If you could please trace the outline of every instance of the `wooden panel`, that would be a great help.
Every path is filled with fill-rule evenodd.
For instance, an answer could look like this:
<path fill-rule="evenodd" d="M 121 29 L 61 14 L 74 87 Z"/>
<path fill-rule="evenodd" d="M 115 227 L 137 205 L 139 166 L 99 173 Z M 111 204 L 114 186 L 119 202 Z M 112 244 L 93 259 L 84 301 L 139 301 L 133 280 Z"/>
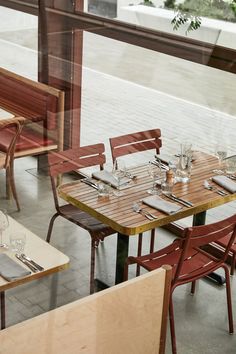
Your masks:
<path fill-rule="evenodd" d="M 98 293 L 74 302 L 4 330 L 0 332 L 1 351 L 5 354 L 21 354 L 25 352 L 37 354 L 77 354 L 81 353 L 88 354 L 132 354 L 153 354 L 164 353 L 165 341 L 165 333 L 166 321 L 169 292 L 169 287 L 165 285 L 167 277 L 167 285 L 170 281 L 169 272 L 162 268 L 118 285 Z M 163 322 L 163 313 L 166 318 Z"/>

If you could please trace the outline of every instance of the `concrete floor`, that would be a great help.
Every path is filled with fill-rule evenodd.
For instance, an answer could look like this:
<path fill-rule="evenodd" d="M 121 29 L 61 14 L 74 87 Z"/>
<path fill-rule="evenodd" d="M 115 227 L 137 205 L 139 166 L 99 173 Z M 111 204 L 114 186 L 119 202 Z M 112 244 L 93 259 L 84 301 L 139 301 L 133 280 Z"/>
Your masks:
<path fill-rule="evenodd" d="M 172 92 L 165 92 L 170 85 L 170 75 L 165 75 L 168 79 L 164 90 L 165 76 L 164 70 L 158 88 L 148 84 L 145 69 L 139 70 L 139 74 L 143 71 L 143 81 L 136 81 L 135 70 L 129 71 L 132 66 L 130 59 L 137 49 L 129 47 L 125 52 L 115 45 L 112 51 L 112 56 L 115 60 L 109 62 L 105 70 L 94 66 L 94 58 L 87 52 L 86 66 L 83 73 L 82 140 L 83 144 L 98 141 L 104 141 L 107 147 L 108 163 L 110 159 L 108 147 L 108 138 L 129 131 L 140 130 L 158 126 L 162 129 L 164 151 L 171 153 L 176 150 L 180 140 L 186 138 L 193 140 L 196 148 L 212 151 L 219 136 L 225 135 L 230 142 L 230 147 L 234 152 L 235 126 L 235 103 L 229 94 L 235 84 L 235 78 L 221 73 L 216 86 L 211 78 L 209 87 L 204 82 L 204 90 L 214 87 L 215 94 L 207 96 L 199 88 L 195 90 L 191 101 L 186 99 L 191 96 L 183 68 L 176 63 L 177 77 L 184 79 L 184 85 L 175 90 L 180 96 L 175 98 Z M 225 295 L 225 286 L 220 287 L 205 280 L 199 282 L 195 296 L 189 296 L 189 286 L 181 287 L 175 291 L 174 300 L 175 309 L 178 352 L 182 354 L 212 353 L 217 354 L 232 354 L 236 352 L 236 336 L 227 334 L 227 319 Z M 45 240 L 50 217 L 54 210 L 49 178 L 36 172 L 36 158 L 25 158 L 16 160 L 15 168 L 18 193 L 22 209 L 20 213 L 15 211 L 15 205 L 5 200 L 4 175 L 0 174 L 0 205 L 7 208 L 10 215 Z M 57 307 L 88 295 L 89 291 L 89 262 L 90 240 L 86 232 L 64 220 L 58 219 L 55 224 L 51 243 L 71 258 L 70 269 L 58 274 Z M 49 310 L 50 306 L 49 300 L 53 276 L 7 291 L 7 325 L 11 325 Z M 29 38 L 36 33 L 35 29 L 23 28 L 28 32 L 27 43 L 22 43 L 23 35 L 19 36 L 19 28 L 12 34 L 6 28 L 1 32 L 0 41 L 1 53 L 0 62 L 1 66 L 35 79 L 37 56 Z M 97 276 L 110 285 L 114 284 L 116 237 L 112 235 L 98 248 L 96 270 Z M 206 222 L 211 222 L 235 213 L 235 202 L 209 211 Z M 172 241 L 173 236 L 164 230 L 157 230 L 156 249 Z M 232 285 L 234 314 L 236 315 L 236 282 L 233 276 Z M 130 254 L 135 254 L 137 238 L 132 236 L 130 244 Z M 152 65 L 154 58 L 149 51 L 142 62 Z M 149 233 L 145 238 L 144 251 L 148 246 Z M 166 354 L 171 353 L 169 337 L 169 333 Z M 148 83 L 157 83 L 150 74 Z M 220 86 L 224 93 L 219 101 Z M 217 109 L 211 109 L 217 101 Z M 96 117 L 96 129 L 94 129 L 94 117 Z M 14 56 L 16 49 L 21 55 Z M 122 72 L 121 62 L 125 63 Z M 191 81 L 192 75 L 186 77 Z M 191 223 L 189 218 L 185 224 Z M 127 59 L 123 61 L 125 53 Z M 118 78 L 112 75 L 119 74 Z M 221 83 L 224 77 L 224 86 Z M 137 54 L 134 60 L 138 60 Z M 130 276 L 134 276 L 132 270 Z"/>

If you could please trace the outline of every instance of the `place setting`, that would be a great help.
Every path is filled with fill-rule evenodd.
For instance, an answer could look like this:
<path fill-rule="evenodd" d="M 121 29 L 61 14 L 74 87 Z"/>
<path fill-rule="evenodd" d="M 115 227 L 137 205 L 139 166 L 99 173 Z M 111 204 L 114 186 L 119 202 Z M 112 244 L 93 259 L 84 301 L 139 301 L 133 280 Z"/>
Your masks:
<path fill-rule="evenodd" d="M 5 209 L 0 209 L 0 264 L 0 275 L 6 280 L 10 282 L 15 280 L 29 275 L 33 272 L 39 272 L 45 269 L 23 253 L 26 245 L 26 236 L 24 233 L 17 231 L 9 235 L 10 244 L 8 246 L 7 242 L 3 242 L 3 233 L 9 226 L 9 220 L 7 212 Z M 21 266 L 18 262 L 13 259 L 14 256 L 28 268 Z"/>

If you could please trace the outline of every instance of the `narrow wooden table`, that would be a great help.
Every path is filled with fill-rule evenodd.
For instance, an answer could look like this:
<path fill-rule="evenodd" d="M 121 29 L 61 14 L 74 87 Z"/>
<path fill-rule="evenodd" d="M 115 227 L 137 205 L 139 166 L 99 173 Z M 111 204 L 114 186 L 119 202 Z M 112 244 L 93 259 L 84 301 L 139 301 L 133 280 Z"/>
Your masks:
<path fill-rule="evenodd" d="M 138 234 L 152 229 L 158 227 L 166 225 L 174 221 L 190 216 L 194 215 L 194 225 L 204 224 L 206 211 L 217 206 L 227 203 L 236 199 L 236 194 L 229 194 L 223 197 L 214 191 L 208 190 L 203 187 L 204 180 L 208 179 L 214 175 L 213 170 L 218 167 L 218 160 L 214 156 L 199 152 L 195 152 L 195 160 L 193 163 L 191 181 L 185 184 L 179 183 L 175 184 L 173 192 L 176 196 L 181 197 L 193 203 L 193 207 L 184 207 L 178 212 L 171 215 L 167 215 L 157 210 L 144 205 L 143 206 L 146 210 L 157 216 L 156 220 L 150 221 L 142 215 L 134 212 L 132 208 L 133 203 L 139 201 L 148 196 L 147 190 L 151 187 L 152 183 L 147 171 L 147 166 L 140 166 L 131 171 L 133 173 L 138 176 L 137 180 L 130 183 L 130 188 L 125 189 L 125 195 L 120 197 L 112 196 L 107 200 L 99 199 L 96 190 L 85 184 L 78 181 L 61 185 L 58 189 L 59 195 L 68 202 L 87 212 L 99 220 L 108 225 L 118 232 L 116 271 L 116 283 L 122 282 L 123 278 L 124 263 L 128 255 L 129 236 Z M 165 199 L 171 201 L 164 196 L 161 196 Z"/>
<path fill-rule="evenodd" d="M 44 268 L 44 270 L 35 273 L 31 272 L 31 274 L 25 277 L 18 279 L 9 282 L 0 276 L 0 283 L 1 305 L 1 328 L 5 328 L 5 291 L 9 289 L 13 288 L 17 286 L 43 277 L 47 275 L 55 273 L 68 268 L 69 266 L 69 258 L 61 252 L 46 242 L 9 216 L 9 227 L 4 233 L 4 237 L 3 241 L 7 243 L 10 234 L 22 233 L 26 235 L 26 244 L 25 248 L 24 253 Z M 21 261 L 17 260 L 13 253 L 10 250 L 6 251 L 0 249 L 0 252 L 4 252 L 23 267 L 29 270 Z"/>

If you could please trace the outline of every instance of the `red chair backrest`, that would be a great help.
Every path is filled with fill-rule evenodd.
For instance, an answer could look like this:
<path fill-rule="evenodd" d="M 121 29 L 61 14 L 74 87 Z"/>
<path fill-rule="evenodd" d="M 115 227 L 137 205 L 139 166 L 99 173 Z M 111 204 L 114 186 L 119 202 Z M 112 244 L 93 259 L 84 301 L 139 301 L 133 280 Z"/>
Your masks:
<path fill-rule="evenodd" d="M 184 262 L 189 255 L 193 249 L 201 247 L 207 245 L 220 239 L 225 236 L 229 235 L 229 241 L 227 246 L 225 249 L 217 259 L 218 262 L 222 264 L 226 261 L 231 246 L 236 236 L 236 214 L 221 221 L 212 224 L 192 227 L 185 229 L 184 234 L 185 237 L 179 242 L 179 246 L 182 251 L 176 270 L 174 281 L 175 282 L 178 278 L 183 266 Z"/>
<path fill-rule="evenodd" d="M 59 152 L 51 152 L 48 156 L 48 162 L 49 166 L 50 176 L 55 177 L 60 174 L 66 173 L 83 168 L 88 167 L 99 165 L 102 170 L 103 166 L 106 161 L 105 154 L 104 155 L 105 149 L 103 142 L 98 144 L 95 144 L 74 149 L 71 149 Z"/>
<path fill-rule="evenodd" d="M 100 166 L 100 169 L 102 169 L 106 159 L 104 152 L 105 152 L 105 147 L 103 143 L 98 143 L 100 144 L 95 144 L 67 150 L 59 152 L 50 152 L 48 155 L 48 162 L 49 172 L 51 179 L 52 188 L 56 210 L 59 208 L 59 203 L 57 194 L 56 177 L 62 174 L 71 172 L 83 168 L 94 166 Z"/>
<path fill-rule="evenodd" d="M 155 149 L 157 154 L 159 153 L 159 150 L 162 145 L 161 137 L 161 133 L 160 129 L 153 129 L 151 130 L 143 131 L 115 137 L 109 139 L 110 141 L 111 150 L 113 162 L 114 162 L 116 158 L 126 155 L 134 153 L 148 150 Z"/>

